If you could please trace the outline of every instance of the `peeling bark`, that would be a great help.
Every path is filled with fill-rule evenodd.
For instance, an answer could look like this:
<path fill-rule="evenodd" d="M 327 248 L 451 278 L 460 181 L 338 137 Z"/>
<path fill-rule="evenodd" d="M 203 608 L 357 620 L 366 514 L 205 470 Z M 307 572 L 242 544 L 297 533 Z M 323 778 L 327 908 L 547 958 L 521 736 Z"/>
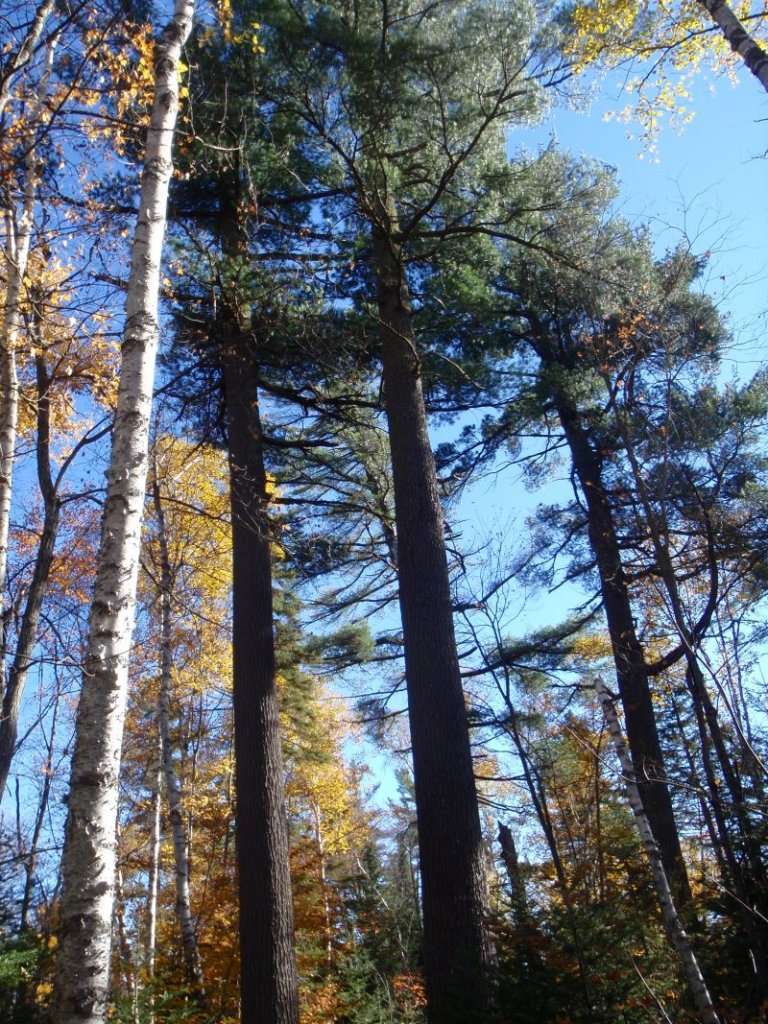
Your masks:
<path fill-rule="evenodd" d="M 116 861 L 115 835 L 120 761 L 127 694 L 128 662 L 133 629 L 147 467 L 149 428 L 158 338 L 158 293 L 169 184 L 172 172 L 172 145 L 178 107 L 179 65 L 182 48 L 192 27 L 193 0 L 175 0 L 174 14 L 157 45 L 155 63 L 155 93 L 147 141 L 127 296 L 121 371 L 104 514 L 77 723 L 62 866 L 61 920 L 51 1016 L 54 1024 L 104 1024 L 107 1007 Z"/>

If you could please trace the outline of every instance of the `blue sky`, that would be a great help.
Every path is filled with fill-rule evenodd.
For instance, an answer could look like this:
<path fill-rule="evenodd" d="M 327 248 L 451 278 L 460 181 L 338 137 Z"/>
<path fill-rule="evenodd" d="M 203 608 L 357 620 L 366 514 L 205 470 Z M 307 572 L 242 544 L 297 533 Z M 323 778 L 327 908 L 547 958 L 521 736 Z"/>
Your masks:
<path fill-rule="evenodd" d="M 523 146 L 533 150 L 553 140 L 562 148 L 615 167 L 621 187 L 618 206 L 630 220 L 650 224 L 660 252 L 678 242 L 683 232 L 693 239 L 695 251 L 712 253 L 703 287 L 719 301 L 730 322 L 735 342 L 723 361 L 723 378 L 751 376 L 766 356 L 764 339 L 768 316 L 768 156 L 768 95 L 753 77 L 744 73 L 736 86 L 724 78 L 709 81 L 703 75 L 695 82 L 694 119 L 681 133 L 663 126 L 655 154 L 649 153 L 640 139 L 628 137 L 638 127 L 605 117 L 632 101 L 621 89 L 623 76 L 610 76 L 595 86 L 595 100 L 588 109 L 572 110 L 554 106 L 545 123 L 529 131 L 515 131 L 510 134 L 511 150 Z M 505 539 L 510 550 L 525 537 L 525 519 L 540 502 L 556 501 L 568 489 L 566 464 L 561 475 L 544 488 L 529 493 L 510 471 L 488 476 L 470 488 L 459 509 L 463 538 L 480 543 L 487 538 Z M 509 607 L 520 611 L 511 631 L 521 633 L 567 614 L 570 603 L 580 597 L 573 587 L 553 594 L 523 595 Z"/>

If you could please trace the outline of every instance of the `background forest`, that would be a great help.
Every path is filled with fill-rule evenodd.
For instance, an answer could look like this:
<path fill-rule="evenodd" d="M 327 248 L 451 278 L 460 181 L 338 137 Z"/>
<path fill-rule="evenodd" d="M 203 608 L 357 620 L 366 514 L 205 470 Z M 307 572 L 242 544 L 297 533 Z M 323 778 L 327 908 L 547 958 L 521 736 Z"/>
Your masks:
<path fill-rule="evenodd" d="M 0 0 L 0 1021 L 6 1024 L 418 1024 L 750 1024 L 768 1019 L 768 732 L 765 669 L 768 568 L 768 364 L 764 362 L 765 252 L 749 253 L 749 275 L 733 273 L 728 213 L 766 225 L 764 123 L 746 141 L 764 190 L 747 198 L 725 182 L 731 206 L 694 229 L 686 192 L 677 224 L 633 215 L 615 168 L 557 144 L 558 125 L 586 125 L 592 104 L 627 122 L 639 155 L 652 161 L 717 80 L 719 109 L 766 101 L 768 6 L 712 0 L 202 0 Z"/>

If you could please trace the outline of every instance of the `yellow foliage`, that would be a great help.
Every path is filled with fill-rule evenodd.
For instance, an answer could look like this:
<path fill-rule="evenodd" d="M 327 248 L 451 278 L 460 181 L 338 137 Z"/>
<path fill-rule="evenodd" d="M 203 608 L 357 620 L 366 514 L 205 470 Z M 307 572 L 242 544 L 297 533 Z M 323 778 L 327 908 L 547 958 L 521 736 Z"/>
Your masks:
<path fill-rule="evenodd" d="M 577 4 L 572 15 L 575 30 L 567 37 L 566 48 L 580 73 L 597 65 L 612 67 L 629 64 L 638 67 L 639 74 L 626 80 L 625 89 L 636 96 L 634 103 L 608 116 L 625 121 L 637 121 L 651 150 L 655 149 L 655 139 L 664 117 L 673 126 L 681 126 L 692 119 L 690 84 L 693 77 L 705 68 L 716 74 L 725 71 L 732 79 L 740 63 L 720 33 L 711 31 L 712 23 L 702 5 L 695 0 L 589 0 Z M 743 18 L 751 13 L 751 4 L 740 1 L 735 7 L 737 15 Z M 757 34 L 764 30 L 760 22 L 752 22 L 752 30 Z"/>
<path fill-rule="evenodd" d="M 583 633 L 573 641 L 572 649 L 574 657 L 589 663 L 613 656 L 612 655 L 612 647 L 609 635 L 605 633 Z"/>

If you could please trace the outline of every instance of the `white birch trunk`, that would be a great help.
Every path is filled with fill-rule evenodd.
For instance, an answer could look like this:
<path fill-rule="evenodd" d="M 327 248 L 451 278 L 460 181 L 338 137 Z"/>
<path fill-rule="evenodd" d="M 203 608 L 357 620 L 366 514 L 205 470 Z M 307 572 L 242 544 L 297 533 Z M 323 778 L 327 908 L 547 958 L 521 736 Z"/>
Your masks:
<path fill-rule="evenodd" d="M 154 507 L 157 519 L 161 566 L 160 581 L 161 643 L 160 686 L 158 712 L 163 768 L 174 854 L 176 900 L 175 909 L 181 935 L 186 977 L 196 999 L 204 1005 L 205 999 L 202 970 L 194 919 L 191 908 L 189 849 L 181 788 L 175 765 L 170 730 L 172 675 L 172 632 L 171 599 L 173 582 L 163 506 L 156 474 L 153 484 Z"/>
<path fill-rule="evenodd" d="M 747 31 L 744 25 L 725 0 L 698 0 L 700 6 L 704 8 L 717 26 L 734 53 L 741 57 L 747 67 L 768 92 L 768 52 Z"/>
<path fill-rule="evenodd" d="M 19 388 L 16 353 L 22 322 L 23 284 L 27 268 L 33 230 L 35 206 L 40 177 L 35 139 L 48 91 L 55 47 L 55 38 L 47 45 L 44 66 L 34 101 L 28 114 L 28 129 L 25 135 L 25 183 L 18 217 L 13 209 L 4 210 L 6 242 L 4 254 L 6 289 L 0 337 L 0 618 L 2 615 L 6 580 L 13 473 L 15 459 L 19 409 Z"/>
<path fill-rule="evenodd" d="M 174 14 L 157 45 L 155 61 L 155 93 L 147 141 L 127 295 L 121 370 L 106 499 L 77 722 L 62 869 L 60 941 L 51 1013 L 53 1024 L 104 1024 L 107 1007 L 115 878 L 115 833 L 122 738 L 126 706 L 129 655 L 135 616 L 135 602 L 147 468 L 149 426 L 158 339 L 158 293 L 169 184 L 172 172 L 172 148 L 178 105 L 180 55 L 192 26 L 193 0 L 174 0 Z"/>
<path fill-rule="evenodd" d="M 628 798 L 643 845 L 650 865 L 666 931 L 670 941 L 679 956 L 697 1014 L 702 1024 L 720 1024 L 708 989 L 689 939 L 677 911 L 658 847 L 650 826 L 635 777 L 633 766 L 611 696 L 602 678 L 597 675 L 595 682 L 597 693 L 618 760 L 620 764 Z"/>
<path fill-rule="evenodd" d="M 46 23 L 55 6 L 55 0 L 46 0 L 37 7 L 34 17 L 18 50 L 7 62 L 0 84 L 0 119 L 11 97 L 13 80 L 17 74 L 32 58 L 35 48 L 40 40 Z"/>

